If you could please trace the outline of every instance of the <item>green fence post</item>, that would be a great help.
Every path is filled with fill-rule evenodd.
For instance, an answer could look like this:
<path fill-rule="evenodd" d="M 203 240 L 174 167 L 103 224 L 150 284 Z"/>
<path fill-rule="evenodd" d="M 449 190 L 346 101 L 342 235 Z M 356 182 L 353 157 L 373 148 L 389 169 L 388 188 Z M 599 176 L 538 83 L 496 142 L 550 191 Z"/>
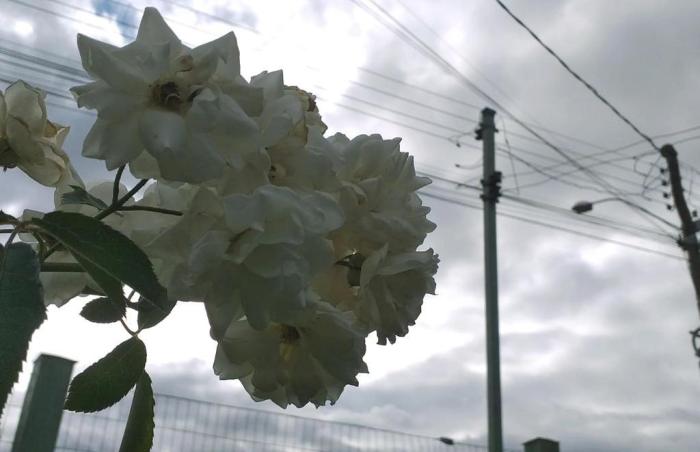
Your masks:
<path fill-rule="evenodd" d="M 42 354 L 35 360 L 29 385 L 24 400 L 11 452 L 53 452 L 56 442 L 60 425 L 65 397 L 75 361 L 51 355 Z"/>

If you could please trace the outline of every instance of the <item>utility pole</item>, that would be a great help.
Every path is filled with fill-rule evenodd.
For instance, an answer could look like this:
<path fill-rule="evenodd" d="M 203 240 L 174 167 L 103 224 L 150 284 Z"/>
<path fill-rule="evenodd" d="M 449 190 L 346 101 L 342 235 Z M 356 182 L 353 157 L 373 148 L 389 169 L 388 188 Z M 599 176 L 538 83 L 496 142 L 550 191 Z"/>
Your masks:
<path fill-rule="evenodd" d="M 476 132 L 476 139 L 482 141 L 483 147 L 483 177 L 481 181 L 483 189 L 481 197 L 484 204 L 484 244 L 485 266 L 485 297 L 486 331 L 487 377 L 488 431 L 488 452 L 503 452 L 501 394 L 500 375 L 498 288 L 497 244 L 496 225 L 496 206 L 500 193 L 501 173 L 495 170 L 495 137 L 496 129 L 494 119 L 496 112 L 489 108 L 484 108 L 481 113 L 481 121 Z"/>
<path fill-rule="evenodd" d="M 686 201 L 681 181 L 677 152 L 671 144 L 665 144 L 660 150 L 667 163 L 673 200 L 681 222 L 682 237 L 678 240 L 678 245 L 687 253 L 690 275 L 695 290 L 696 302 L 700 313 L 700 253 L 696 233 L 699 227 L 694 222 Z M 696 355 L 700 359 L 700 327 L 691 332 L 692 338 L 692 342 Z"/>

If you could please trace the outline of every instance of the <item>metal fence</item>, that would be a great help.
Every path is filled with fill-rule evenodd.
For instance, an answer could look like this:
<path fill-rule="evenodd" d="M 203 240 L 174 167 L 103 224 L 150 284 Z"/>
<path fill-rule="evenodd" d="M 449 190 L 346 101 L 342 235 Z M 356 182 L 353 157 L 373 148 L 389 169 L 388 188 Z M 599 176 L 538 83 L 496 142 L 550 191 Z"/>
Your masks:
<path fill-rule="evenodd" d="M 278 413 L 201 401 L 163 394 L 156 394 L 156 428 L 153 451 L 164 452 L 218 451 L 275 452 L 303 452 L 322 451 L 355 452 L 359 451 L 472 452 L 487 451 L 486 446 L 457 442 L 447 444 L 437 438 L 393 431 L 346 423 L 320 420 L 282 413 Z M 130 401 L 128 397 L 116 405 L 100 412 L 87 414 L 64 411 L 55 451 L 66 452 L 100 452 L 118 450 L 128 414 Z M 10 451 L 12 438 L 21 406 L 14 397 L 9 402 L 0 425 L 0 452 Z"/>

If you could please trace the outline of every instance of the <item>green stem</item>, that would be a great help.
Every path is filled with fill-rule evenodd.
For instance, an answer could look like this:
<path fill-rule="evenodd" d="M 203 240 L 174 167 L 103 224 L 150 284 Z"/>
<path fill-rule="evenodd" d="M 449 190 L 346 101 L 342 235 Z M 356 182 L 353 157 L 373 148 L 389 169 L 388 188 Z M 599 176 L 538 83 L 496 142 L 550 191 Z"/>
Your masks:
<path fill-rule="evenodd" d="M 120 198 L 106 209 L 100 212 L 94 216 L 95 219 L 100 220 L 117 211 L 136 193 L 148 182 L 148 179 L 142 179 L 128 192 L 124 196 Z M 43 257 L 44 261 L 60 247 L 59 243 L 52 246 Z"/>
<path fill-rule="evenodd" d="M 123 172 L 127 164 L 123 164 L 125 165 L 120 166 L 117 171 L 114 182 L 113 189 L 112 205 L 115 205 L 117 203 L 119 196 L 120 179 L 121 179 Z"/>
<path fill-rule="evenodd" d="M 120 198 L 106 209 L 98 213 L 94 218 L 100 220 L 115 212 L 121 208 L 128 200 L 132 198 L 134 194 L 138 192 L 148 181 L 148 179 L 142 179 L 128 192 L 124 196 Z"/>
<path fill-rule="evenodd" d="M 184 214 L 179 211 L 161 208 L 156 207 L 144 206 L 123 206 L 118 209 L 118 211 L 146 211 L 159 213 L 178 216 L 182 216 Z"/>

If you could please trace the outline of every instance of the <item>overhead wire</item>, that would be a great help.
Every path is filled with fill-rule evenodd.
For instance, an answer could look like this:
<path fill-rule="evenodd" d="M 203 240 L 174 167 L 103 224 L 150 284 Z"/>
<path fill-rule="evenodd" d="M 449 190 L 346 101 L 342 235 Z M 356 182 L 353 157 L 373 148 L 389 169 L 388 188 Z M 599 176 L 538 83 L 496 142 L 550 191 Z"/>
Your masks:
<path fill-rule="evenodd" d="M 655 218 L 649 216 L 636 204 L 628 199 L 614 186 L 586 168 L 538 132 L 521 120 L 468 78 L 452 64 L 404 25 L 388 11 L 374 0 L 365 0 L 370 3 L 387 18 L 393 25 L 389 24 L 372 10 L 359 0 L 349 0 L 367 12 L 414 49 L 441 67 L 448 73 L 456 77 L 460 82 L 497 108 L 555 152 L 563 157 L 579 169 L 611 194 L 617 197 L 647 222 L 660 230 L 665 231 L 656 222 Z"/>
<path fill-rule="evenodd" d="M 575 71 L 550 47 L 521 19 L 517 16 L 500 0 L 494 0 L 507 14 L 529 33 L 531 37 L 543 47 L 550 55 L 554 57 L 561 66 L 572 76 L 581 83 L 597 98 L 604 104 L 619 118 L 629 126 L 643 139 L 647 142 L 656 150 L 660 152 L 660 148 L 656 144 L 651 137 L 643 132 L 628 118 L 623 114 L 594 87 L 580 75 Z"/>
<path fill-rule="evenodd" d="M 684 261 L 684 257 L 644 247 L 630 243 L 596 235 L 586 232 L 563 227 L 517 215 L 502 212 L 498 212 L 499 216 L 513 219 L 551 229 L 569 233 L 575 235 L 604 242 L 610 243 L 645 252 L 677 260 Z M 464 201 L 458 200 L 428 192 L 424 189 L 420 193 L 424 196 L 453 204 L 458 205 L 476 210 L 483 210 L 482 206 Z"/>
<path fill-rule="evenodd" d="M 359 111 L 358 109 L 354 109 L 357 111 L 361 113 L 366 114 L 366 112 Z M 386 118 L 381 118 L 382 120 L 386 120 Z M 439 137 L 442 138 L 446 138 L 444 137 Z M 421 131 L 424 132 L 426 131 Z"/>
<path fill-rule="evenodd" d="M 572 219 L 578 222 L 591 223 L 627 232 L 632 231 L 645 234 L 649 236 L 653 236 L 656 240 L 663 239 L 662 244 L 675 243 L 675 239 L 669 240 L 668 236 L 655 230 L 644 228 L 631 223 L 625 223 L 618 220 L 598 216 L 589 214 L 585 215 L 578 214 L 569 209 L 556 206 L 540 201 L 506 194 L 502 194 L 504 199 L 512 201 L 552 213 Z M 479 186 L 461 182 L 457 180 L 425 171 L 418 167 L 417 171 L 420 175 L 429 177 L 434 180 L 450 184 L 455 188 L 464 188 L 481 193 L 483 189 Z"/>

